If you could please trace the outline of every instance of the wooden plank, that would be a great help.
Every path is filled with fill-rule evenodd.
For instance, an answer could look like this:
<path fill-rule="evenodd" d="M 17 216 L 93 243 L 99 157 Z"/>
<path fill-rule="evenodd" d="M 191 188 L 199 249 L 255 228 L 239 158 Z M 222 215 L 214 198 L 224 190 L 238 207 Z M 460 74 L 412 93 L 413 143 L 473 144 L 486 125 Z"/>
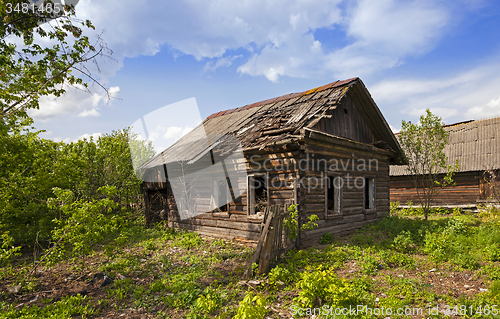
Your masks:
<path fill-rule="evenodd" d="M 256 249 L 254 255 L 250 264 L 245 271 L 244 276 L 246 278 L 250 278 L 252 275 L 252 265 L 258 261 L 259 259 L 263 244 L 269 229 L 274 212 L 271 212 L 269 208 L 266 209 L 267 217 L 266 222 L 263 229 L 262 229 Z"/>
<path fill-rule="evenodd" d="M 275 238 L 277 230 L 277 225 L 278 219 L 277 217 L 279 206 L 273 206 L 271 210 L 273 212 L 269 217 L 270 225 L 261 250 L 259 260 L 259 266 L 258 271 L 259 275 L 266 273 L 269 269 L 270 264 L 272 257 L 272 253 L 274 246 L 275 242 Z"/>

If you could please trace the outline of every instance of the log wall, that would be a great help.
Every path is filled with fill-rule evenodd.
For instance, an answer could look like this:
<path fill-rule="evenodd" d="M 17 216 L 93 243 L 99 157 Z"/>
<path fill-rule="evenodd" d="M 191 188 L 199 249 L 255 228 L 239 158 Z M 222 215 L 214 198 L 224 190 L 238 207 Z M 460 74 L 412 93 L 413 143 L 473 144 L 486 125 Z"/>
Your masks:
<path fill-rule="evenodd" d="M 481 196 L 481 182 L 482 172 L 458 172 L 453 178 L 456 184 L 448 186 L 440 190 L 440 192 L 435 199 L 433 205 L 438 206 L 471 205 L 475 205 L 482 200 L 486 199 L 485 192 Z M 402 204 L 406 204 L 408 201 L 412 201 L 414 205 L 419 203 L 419 198 L 413 182 L 410 176 L 390 176 L 390 200 L 394 202 L 398 201 Z"/>
<path fill-rule="evenodd" d="M 377 221 L 387 215 L 389 208 L 389 157 L 383 153 L 371 152 L 352 147 L 337 145 L 324 141 L 311 139 L 306 141 L 306 148 L 302 159 L 308 162 L 311 169 L 300 171 L 301 179 L 301 198 L 303 205 L 300 209 L 303 223 L 313 214 L 317 215 L 320 219 L 317 223 L 319 227 L 310 231 L 302 232 L 300 244 L 303 247 L 316 243 L 323 234 L 330 233 L 336 237 L 340 237 L 350 233 L 371 222 Z M 326 183 L 317 183 L 324 179 L 327 174 L 341 177 L 344 182 L 342 190 L 340 215 L 327 212 L 326 207 Z M 375 207 L 371 209 L 365 209 L 364 195 L 364 177 L 375 178 Z"/>

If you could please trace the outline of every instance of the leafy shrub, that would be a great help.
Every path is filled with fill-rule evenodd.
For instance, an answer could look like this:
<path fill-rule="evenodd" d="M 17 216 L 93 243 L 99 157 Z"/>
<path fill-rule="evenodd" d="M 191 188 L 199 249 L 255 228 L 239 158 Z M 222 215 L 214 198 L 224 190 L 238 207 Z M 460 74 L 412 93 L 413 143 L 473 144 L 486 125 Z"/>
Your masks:
<path fill-rule="evenodd" d="M 448 257 L 451 253 L 450 240 L 449 235 L 442 233 L 441 234 L 433 233 L 428 232 L 426 235 L 425 240 L 424 252 L 430 256 L 434 262 L 440 262 L 447 261 Z"/>
<path fill-rule="evenodd" d="M 6 264 L 11 261 L 11 259 L 17 256 L 20 256 L 20 252 L 21 248 L 20 246 L 16 247 L 14 247 L 14 237 L 10 236 L 8 231 L 4 232 L 1 236 L 0 255 L 0 266 L 2 266 Z"/>
<path fill-rule="evenodd" d="M 454 207 L 456 208 L 453 208 L 453 215 L 454 217 L 458 217 L 462 215 L 462 209 L 458 207 Z"/>
<path fill-rule="evenodd" d="M 58 188 L 53 188 L 56 198 L 51 198 L 47 201 L 52 210 L 60 210 L 60 217 L 55 220 L 57 226 L 52 232 L 52 238 L 55 243 L 59 243 L 55 253 L 50 256 L 53 261 L 62 259 L 68 257 L 76 257 L 92 252 L 95 245 L 101 244 L 112 235 L 118 236 L 118 232 L 125 223 L 124 219 L 117 213 L 110 214 L 119 206 L 112 199 L 117 191 L 115 187 L 111 186 L 100 187 L 99 190 L 103 197 L 102 199 L 87 200 L 74 200 L 74 195 L 72 191 Z"/>
<path fill-rule="evenodd" d="M 453 258 L 453 262 L 458 265 L 465 269 L 474 270 L 478 269 L 480 264 L 479 263 L 478 258 L 473 255 L 471 255 L 467 253 L 463 254 L 459 254 L 457 255 Z"/>
<path fill-rule="evenodd" d="M 331 268 L 325 269 L 321 266 L 311 271 L 307 271 L 301 274 L 301 277 L 296 287 L 300 289 L 298 298 L 293 299 L 302 307 L 313 307 L 316 305 L 327 304 L 332 307 L 336 307 L 352 305 L 356 305 L 359 301 L 359 291 L 347 279 L 341 278 L 339 279 L 336 273 Z"/>
<path fill-rule="evenodd" d="M 195 309 L 199 310 L 207 315 L 212 313 L 218 309 L 222 306 L 222 299 L 219 293 L 208 287 L 207 287 L 203 293 L 196 300 L 195 305 Z"/>
<path fill-rule="evenodd" d="M 289 237 L 292 239 L 296 239 L 298 234 L 299 229 L 298 224 L 298 214 L 297 205 L 290 205 L 288 209 L 289 213 L 289 217 L 283 221 L 283 225 L 289 232 Z M 300 229 L 300 231 L 312 230 L 319 226 L 314 222 L 319 220 L 318 215 L 311 215 L 308 219 L 307 223 L 303 224 Z"/>
<path fill-rule="evenodd" d="M 266 307 L 266 301 L 264 297 L 260 295 L 255 295 L 251 292 L 248 292 L 242 301 L 240 302 L 236 316 L 233 317 L 233 319 L 263 319 L 267 312 Z"/>
<path fill-rule="evenodd" d="M 494 243 L 494 244 L 487 245 L 487 246 L 483 248 L 483 253 L 486 259 L 490 261 L 500 261 L 500 248 L 498 244 Z"/>
<path fill-rule="evenodd" d="M 400 202 L 398 201 L 394 202 L 390 202 L 390 216 L 392 216 L 398 213 L 400 205 Z"/>
<path fill-rule="evenodd" d="M 343 247 L 332 247 L 327 251 L 325 253 L 326 261 L 334 268 L 341 268 L 344 264 L 347 261 L 353 257 L 353 252 L 350 251 L 349 248 Z"/>
<path fill-rule="evenodd" d="M 376 273 L 376 272 L 381 266 L 380 262 L 374 257 L 368 254 L 364 256 L 364 257 L 360 263 L 363 273 L 367 274 L 368 275 L 372 275 Z"/>
<path fill-rule="evenodd" d="M 282 265 L 278 265 L 272 269 L 271 270 L 268 275 L 269 283 L 274 286 L 278 285 L 280 281 L 281 282 L 285 284 L 287 284 L 294 280 L 294 276 L 290 270 L 286 268 Z"/>
<path fill-rule="evenodd" d="M 454 218 L 450 218 L 452 219 L 449 219 L 444 231 L 445 234 L 451 234 L 458 235 L 465 234 L 467 231 L 467 227 L 462 219 Z"/>
<path fill-rule="evenodd" d="M 320 237 L 319 242 L 321 244 L 329 244 L 333 242 L 333 235 L 330 233 L 325 233 Z"/>
<path fill-rule="evenodd" d="M 435 207 L 437 208 L 432 208 L 430 212 L 433 215 L 441 215 L 441 216 L 449 214 L 449 210 L 445 208 L 441 207 Z"/>
<path fill-rule="evenodd" d="M 409 253 L 414 251 L 415 249 L 414 244 L 411 237 L 411 233 L 408 231 L 402 231 L 399 235 L 394 238 L 393 243 L 393 248 L 398 251 L 404 253 Z"/>
<path fill-rule="evenodd" d="M 396 252 L 389 250 L 384 250 L 380 252 L 380 256 L 382 260 L 383 263 L 389 267 L 404 267 L 408 269 L 414 269 L 415 267 L 415 260 L 403 253 Z"/>

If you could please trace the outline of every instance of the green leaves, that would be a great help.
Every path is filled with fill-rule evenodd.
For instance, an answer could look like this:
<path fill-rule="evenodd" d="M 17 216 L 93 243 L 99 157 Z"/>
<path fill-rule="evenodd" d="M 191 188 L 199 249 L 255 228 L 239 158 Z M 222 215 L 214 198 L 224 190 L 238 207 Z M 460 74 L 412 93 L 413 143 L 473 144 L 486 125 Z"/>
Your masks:
<path fill-rule="evenodd" d="M 266 301 L 264 297 L 259 294 L 255 295 L 251 292 L 248 292 L 243 300 L 239 305 L 237 315 L 232 318 L 235 319 L 263 319 L 267 312 L 266 307 Z"/>
<path fill-rule="evenodd" d="M 425 220 L 427 219 L 431 204 L 438 192 L 440 187 L 444 187 L 453 183 L 452 175 L 459 169 L 459 165 L 458 161 L 453 165 L 447 164 L 444 149 L 448 141 L 448 132 L 443 128 L 443 124 L 440 117 L 433 114 L 427 109 L 426 114 L 421 116 L 418 124 L 414 124 L 410 122 L 402 121 L 402 129 L 399 135 L 399 140 L 405 152 L 405 159 L 408 164 L 406 169 L 413 179 L 421 204 L 424 209 Z"/>
<path fill-rule="evenodd" d="M 59 97 L 65 92 L 64 85 L 85 84 L 81 77 L 85 76 L 91 81 L 95 81 L 91 75 L 85 72 L 85 63 L 91 61 L 96 62 L 96 57 L 111 53 L 99 36 L 95 44 L 91 45 L 88 37 L 83 35 L 83 31 L 79 25 L 95 30 L 95 28 L 88 19 L 84 24 L 74 18 L 75 13 L 73 9 L 66 6 L 66 14 L 61 16 L 49 28 L 45 27 L 55 18 L 53 14 L 29 11 L 25 12 L 8 10 L 7 6 L 0 0 L 0 118 L 8 117 L 25 110 L 39 107 L 38 98 L 45 95 L 53 95 Z M 15 6 L 26 2 L 20 0 L 10 0 L 9 5 Z M 43 47 L 34 40 L 42 37 L 41 43 L 52 43 Z M 23 45 L 15 45 L 15 38 L 21 38 Z M 70 70 L 79 71 L 75 76 Z M 37 37 L 33 36 L 36 31 Z"/>
<path fill-rule="evenodd" d="M 288 209 L 289 213 L 289 217 L 284 220 L 283 226 L 288 229 L 289 233 L 289 237 L 292 239 L 296 239 L 298 234 L 299 229 L 298 224 L 298 214 L 297 205 L 290 205 Z M 318 215 L 310 215 L 307 222 L 300 227 L 300 231 L 312 230 L 319 226 L 314 222 L 319 220 Z"/>

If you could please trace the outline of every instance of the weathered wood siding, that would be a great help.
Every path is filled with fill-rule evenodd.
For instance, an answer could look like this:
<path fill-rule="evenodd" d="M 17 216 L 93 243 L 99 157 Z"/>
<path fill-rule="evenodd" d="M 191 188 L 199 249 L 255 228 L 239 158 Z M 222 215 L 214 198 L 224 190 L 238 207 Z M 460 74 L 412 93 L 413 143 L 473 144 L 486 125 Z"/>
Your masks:
<path fill-rule="evenodd" d="M 313 214 L 317 215 L 320 219 L 317 223 L 319 228 L 301 233 L 300 246 L 306 246 L 316 243 L 323 234 L 330 233 L 337 237 L 346 235 L 367 224 L 378 220 L 387 215 L 389 208 L 389 157 L 383 153 L 371 152 L 311 139 L 306 141 L 305 151 L 302 160 L 309 162 L 309 169 L 298 171 L 301 177 L 300 202 L 302 206 L 299 206 L 302 224 Z M 344 181 L 341 198 L 341 214 L 326 213 L 326 184 L 324 180 L 327 172 L 332 173 L 336 176 L 340 176 Z M 374 178 L 375 182 L 375 209 L 365 209 L 363 181 L 365 177 Z"/>
<path fill-rule="evenodd" d="M 480 188 L 482 172 L 461 172 L 454 175 L 455 186 L 448 186 L 442 189 L 435 199 L 433 205 L 437 206 L 470 205 L 476 205 L 479 200 L 486 199 L 485 195 L 481 196 Z M 390 199 L 393 203 L 397 201 L 405 205 L 408 201 L 412 201 L 414 205 L 419 203 L 419 199 L 413 181 L 410 176 L 391 176 L 390 181 Z"/>
<path fill-rule="evenodd" d="M 333 110 L 329 110 L 326 114 L 332 117 L 328 118 L 324 118 L 317 123 L 317 124 L 312 128 L 329 134 L 346 138 L 356 141 L 369 144 L 375 142 L 375 137 L 364 119 L 356 107 L 355 104 L 349 95 L 345 95 L 342 99 L 340 104 Z"/>

